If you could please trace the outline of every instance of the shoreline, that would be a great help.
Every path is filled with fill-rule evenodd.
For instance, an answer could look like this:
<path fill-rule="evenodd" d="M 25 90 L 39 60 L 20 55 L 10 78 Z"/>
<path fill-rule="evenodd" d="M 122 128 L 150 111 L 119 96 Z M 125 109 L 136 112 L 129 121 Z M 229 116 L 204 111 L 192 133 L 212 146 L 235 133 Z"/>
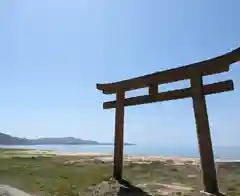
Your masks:
<path fill-rule="evenodd" d="M 18 149 L 4 148 L 0 148 L 2 150 L 3 150 L 5 155 L 18 156 L 24 157 L 31 156 L 56 156 L 73 157 L 77 157 L 82 158 L 86 157 L 90 158 L 99 159 L 102 161 L 107 162 L 112 162 L 113 160 L 113 155 L 112 153 L 108 153 L 86 152 L 79 152 L 75 153 L 69 152 L 59 152 L 55 150 L 50 150 L 28 149 Z M 189 157 L 171 156 L 146 155 L 132 155 L 124 154 L 124 161 L 127 162 L 139 162 L 144 163 L 161 161 L 159 162 L 174 162 L 174 163 L 179 165 L 186 164 L 200 164 L 200 158 Z M 223 159 L 215 158 L 215 162 L 218 163 L 227 163 L 240 162 L 240 160 L 238 159 Z"/>

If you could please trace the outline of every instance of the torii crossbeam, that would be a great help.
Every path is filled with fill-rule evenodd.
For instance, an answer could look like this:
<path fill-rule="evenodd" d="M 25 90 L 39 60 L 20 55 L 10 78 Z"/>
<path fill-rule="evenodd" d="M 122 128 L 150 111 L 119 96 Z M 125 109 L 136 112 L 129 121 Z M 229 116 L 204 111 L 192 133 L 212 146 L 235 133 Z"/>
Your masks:
<path fill-rule="evenodd" d="M 187 98 L 192 97 L 195 117 L 200 156 L 202 170 L 203 182 L 206 192 L 216 194 L 219 192 L 218 186 L 211 138 L 205 96 L 207 95 L 234 90 L 233 81 L 229 80 L 206 85 L 203 84 L 203 76 L 211 75 L 224 72 L 228 72 L 231 64 L 240 61 L 240 47 L 224 55 L 215 58 L 192 64 L 147 75 L 113 83 L 103 84 L 97 84 L 97 89 L 102 91 L 105 94 L 116 94 L 116 101 L 104 102 L 102 107 L 105 109 L 116 108 L 115 123 L 115 133 L 114 156 L 114 163 L 113 174 L 114 178 L 118 180 L 122 178 L 123 152 L 124 115 L 124 106 L 130 106 L 172 100 Z M 158 85 L 184 80 L 189 78 L 191 86 L 192 87 L 183 89 L 164 92 L 158 92 Z M 149 89 L 148 95 L 137 96 L 135 97 L 125 98 L 125 92 L 146 87 Z"/>

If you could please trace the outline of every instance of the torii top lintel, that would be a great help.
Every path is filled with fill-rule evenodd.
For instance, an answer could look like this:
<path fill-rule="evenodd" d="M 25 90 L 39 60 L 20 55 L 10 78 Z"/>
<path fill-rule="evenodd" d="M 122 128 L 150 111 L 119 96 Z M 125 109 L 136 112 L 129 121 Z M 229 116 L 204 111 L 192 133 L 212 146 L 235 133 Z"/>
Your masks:
<path fill-rule="evenodd" d="M 121 90 L 128 91 L 146 87 L 153 84 L 161 84 L 168 83 L 188 79 L 192 77 L 197 74 L 204 76 L 229 71 L 230 65 L 236 62 L 240 61 L 240 47 L 230 52 L 220 56 L 207 60 L 195 63 L 180 67 L 150 74 L 143 76 L 134 78 L 113 83 L 101 84 L 97 84 L 97 89 L 102 90 L 104 94 L 113 94 Z"/>

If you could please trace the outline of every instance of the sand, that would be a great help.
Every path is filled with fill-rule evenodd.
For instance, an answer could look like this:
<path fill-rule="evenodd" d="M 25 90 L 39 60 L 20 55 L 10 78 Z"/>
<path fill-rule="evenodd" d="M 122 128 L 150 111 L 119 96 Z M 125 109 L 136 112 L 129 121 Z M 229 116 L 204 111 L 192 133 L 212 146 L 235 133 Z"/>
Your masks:
<path fill-rule="evenodd" d="M 105 162 L 113 162 L 113 154 L 102 153 L 86 152 L 70 153 L 64 152 L 59 152 L 51 150 L 35 150 L 29 149 L 31 150 L 27 150 L 21 151 L 22 150 L 16 151 L 11 151 L 11 153 L 6 153 L 5 156 L 16 156 L 20 157 L 39 156 L 66 156 L 66 157 L 70 156 L 88 159 L 96 159 Z M 124 155 L 124 162 L 133 162 L 141 164 L 146 163 L 156 162 L 158 161 L 166 163 L 166 164 L 183 165 L 189 164 L 194 165 L 199 165 L 200 163 L 200 159 L 198 158 L 182 157 L 176 157 L 168 156 L 170 157 L 162 156 L 134 156 Z M 240 162 L 240 160 L 227 160 L 217 159 L 216 162 Z"/>

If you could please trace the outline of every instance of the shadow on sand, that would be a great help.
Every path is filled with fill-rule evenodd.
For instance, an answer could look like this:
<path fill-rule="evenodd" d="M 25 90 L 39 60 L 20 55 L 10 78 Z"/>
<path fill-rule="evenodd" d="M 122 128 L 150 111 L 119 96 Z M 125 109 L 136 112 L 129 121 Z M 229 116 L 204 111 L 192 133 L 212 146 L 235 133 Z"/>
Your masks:
<path fill-rule="evenodd" d="M 119 184 L 120 184 L 124 187 L 120 187 L 119 191 L 117 195 L 118 196 L 136 196 L 134 195 L 139 196 L 152 196 L 150 195 L 149 194 L 145 192 L 141 189 L 133 185 L 127 181 L 123 179 L 122 180 L 118 180 Z"/>
<path fill-rule="evenodd" d="M 118 180 L 118 183 L 122 185 L 122 187 L 120 187 L 119 192 L 118 190 L 117 196 L 154 196 L 144 191 L 140 188 L 133 185 L 129 182 L 123 179 L 122 180 Z M 218 194 L 215 195 L 217 196 L 227 196 L 227 195 L 222 193 L 218 193 Z M 209 196 L 209 194 L 202 194 L 202 196 Z"/>

